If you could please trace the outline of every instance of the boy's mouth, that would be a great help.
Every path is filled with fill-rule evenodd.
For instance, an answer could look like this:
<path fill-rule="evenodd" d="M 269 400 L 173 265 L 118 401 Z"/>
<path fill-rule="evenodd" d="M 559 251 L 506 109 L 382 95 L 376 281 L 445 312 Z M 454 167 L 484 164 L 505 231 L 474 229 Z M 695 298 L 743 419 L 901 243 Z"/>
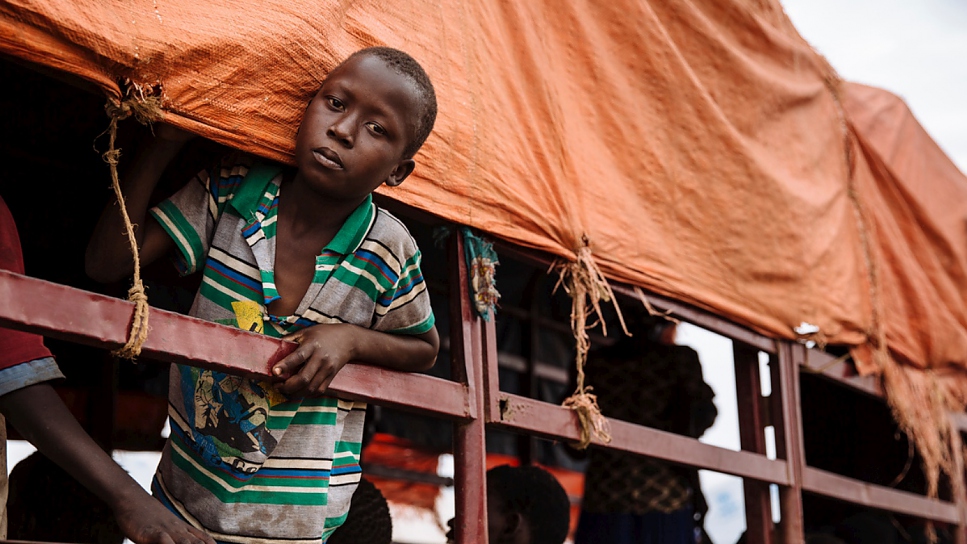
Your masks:
<path fill-rule="evenodd" d="M 344 167 L 340 157 L 334 150 L 324 147 L 313 150 L 313 154 L 317 161 L 324 166 L 330 169 L 343 169 Z"/>

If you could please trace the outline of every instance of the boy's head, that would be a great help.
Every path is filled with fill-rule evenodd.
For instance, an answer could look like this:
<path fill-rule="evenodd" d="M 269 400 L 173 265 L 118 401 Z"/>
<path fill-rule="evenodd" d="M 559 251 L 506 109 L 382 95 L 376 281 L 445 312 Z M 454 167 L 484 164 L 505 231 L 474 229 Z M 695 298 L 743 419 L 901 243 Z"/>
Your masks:
<path fill-rule="evenodd" d="M 415 165 L 412 157 L 422 145 L 432 129 L 436 115 L 435 93 L 427 75 L 417 62 L 405 53 L 388 47 L 373 47 L 356 52 L 331 71 L 308 106 L 296 139 L 296 160 L 300 176 L 331 198 L 359 201 L 383 183 L 393 186 L 400 184 L 412 171 Z"/>
<path fill-rule="evenodd" d="M 408 145 L 404 151 L 404 158 L 412 158 L 421 147 L 431 132 L 434 125 L 437 113 L 437 104 L 434 88 L 428 76 L 420 64 L 410 55 L 397 49 L 379 46 L 362 49 L 354 53 L 343 62 L 344 64 L 352 59 L 363 56 L 371 56 L 381 60 L 399 75 L 407 79 L 413 85 L 417 96 L 416 108 L 410 112 L 414 121 L 414 129 Z"/>
<path fill-rule="evenodd" d="M 489 544 L 561 544 L 567 536 L 569 526 L 570 504 L 566 493 L 556 478 L 546 471 L 536 466 L 514 467 L 505 464 L 487 471 L 488 526 Z"/>
<path fill-rule="evenodd" d="M 392 544 L 392 520 L 387 501 L 379 489 L 370 481 L 366 478 L 362 477 L 352 497 L 349 511 L 345 522 L 327 539 L 326 544 Z"/>

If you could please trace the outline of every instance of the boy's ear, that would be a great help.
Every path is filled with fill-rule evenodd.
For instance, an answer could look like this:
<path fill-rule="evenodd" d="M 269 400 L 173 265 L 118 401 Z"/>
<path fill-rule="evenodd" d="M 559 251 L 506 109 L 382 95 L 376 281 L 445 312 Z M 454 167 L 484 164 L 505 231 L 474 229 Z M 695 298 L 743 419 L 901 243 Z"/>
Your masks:
<path fill-rule="evenodd" d="M 393 170 L 385 182 L 386 185 L 395 187 L 401 184 L 413 171 L 415 167 L 415 161 L 412 159 L 403 159 Z"/>
<path fill-rule="evenodd" d="M 525 522 L 523 514 L 519 512 L 509 512 L 504 519 L 505 523 L 501 529 L 501 533 L 498 542 L 505 543 L 515 543 L 521 541 L 521 536 L 525 528 Z"/>

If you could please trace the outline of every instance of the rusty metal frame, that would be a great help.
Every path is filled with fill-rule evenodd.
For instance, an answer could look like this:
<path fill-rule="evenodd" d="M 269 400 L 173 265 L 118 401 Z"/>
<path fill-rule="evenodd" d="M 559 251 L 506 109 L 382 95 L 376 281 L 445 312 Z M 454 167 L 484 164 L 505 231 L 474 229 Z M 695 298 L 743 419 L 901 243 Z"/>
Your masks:
<path fill-rule="evenodd" d="M 133 311 L 134 303 L 0 270 L 0 325 L 87 345 L 112 349 L 124 344 Z M 293 350 L 297 344 L 158 309 L 151 309 L 150 332 L 142 350 L 143 357 L 169 362 L 222 370 L 253 376 L 267 376 L 271 364 Z M 467 419 L 474 417 L 466 385 L 434 377 L 359 365 L 347 365 L 333 381 L 330 390 L 343 396 L 403 408 L 450 419 Z M 432 392 L 434 402 L 426 403 L 427 392 Z"/>
<path fill-rule="evenodd" d="M 786 463 L 780 460 L 767 460 L 765 456 L 742 451 L 736 451 L 705 444 L 694 439 L 671 433 L 633 424 L 608 417 L 611 428 L 612 442 L 605 444 L 596 439 L 593 444 L 699 468 L 707 469 L 770 483 L 788 483 Z M 549 438 L 576 442 L 581 438 L 576 414 L 570 409 L 521 396 L 501 392 L 498 398 L 496 412 L 492 409 L 488 422 L 497 427 Z"/>
<path fill-rule="evenodd" d="M 680 436 L 611 419 L 613 441 L 607 447 L 743 477 L 749 485 L 746 490 L 750 542 L 799 542 L 803 538 L 802 492 L 815 493 L 846 502 L 957 525 L 957 544 L 966 544 L 967 500 L 961 496 L 953 502 L 936 500 L 839 476 L 806 465 L 803 453 L 798 372 L 818 372 L 867 394 L 882 396 L 875 381 L 851 375 L 848 366 L 826 354 L 786 341 L 776 341 L 680 302 L 647 294 L 648 302 L 681 318 L 735 340 L 737 392 L 740 400 L 740 430 L 743 452 L 723 449 Z M 559 440 L 578 439 L 577 417 L 566 408 L 499 391 L 497 342 L 494 324 L 477 318 L 471 306 L 461 237 L 455 235 L 450 245 L 451 362 L 454 381 L 360 365 L 348 365 L 333 382 L 331 390 L 341 395 L 449 419 L 455 424 L 454 440 L 458 543 L 486 543 L 485 469 L 485 433 L 488 426 Z M 114 349 L 124 343 L 134 306 L 128 302 L 0 270 L 0 325 L 94 346 Z M 264 377 L 271 363 L 292 350 L 295 344 L 156 309 L 151 313 L 151 332 L 143 350 L 146 357 Z M 766 400 L 759 392 L 757 354 L 760 350 L 771 354 L 772 395 Z M 780 485 L 781 520 L 773 532 L 767 492 L 770 482 Z M 776 430 L 777 460 L 766 459 L 762 432 L 770 423 Z M 638 298 L 637 290 L 617 285 L 619 295 Z M 967 429 L 967 416 L 951 416 L 956 428 Z"/>
<path fill-rule="evenodd" d="M 763 455 L 767 453 L 765 429 L 771 424 L 768 409 L 762 394 L 761 379 L 758 358 L 759 350 L 749 345 L 733 341 L 733 352 L 739 425 L 740 443 L 743 450 Z M 745 503 L 746 525 L 746 536 L 748 544 L 772 544 L 774 539 L 772 529 L 773 523 L 771 498 L 769 484 L 744 479 L 743 488 Z"/>
<path fill-rule="evenodd" d="M 466 386 L 470 412 L 468 418 L 455 424 L 454 434 L 455 496 L 456 517 L 454 527 L 455 540 L 462 544 L 483 544 L 488 542 L 486 496 L 486 455 L 484 407 L 486 389 L 484 385 L 482 321 L 476 314 L 471 302 L 467 264 L 464 257 L 463 236 L 457 233 L 450 238 L 448 253 L 450 274 L 451 358 L 452 377 Z M 432 402 L 433 392 L 425 397 L 427 402 Z"/>

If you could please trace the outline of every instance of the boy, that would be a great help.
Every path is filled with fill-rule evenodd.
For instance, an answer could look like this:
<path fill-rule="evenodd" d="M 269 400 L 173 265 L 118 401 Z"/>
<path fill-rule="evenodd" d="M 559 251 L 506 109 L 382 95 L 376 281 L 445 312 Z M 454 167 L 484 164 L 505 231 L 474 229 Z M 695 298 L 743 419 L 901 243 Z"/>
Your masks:
<path fill-rule="evenodd" d="M 41 336 L 0 327 L 0 412 L 34 446 L 105 502 L 112 510 L 119 526 L 127 537 L 139 544 L 170 544 L 174 542 L 201 542 L 212 544 L 211 538 L 174 517 L 153 499 L 95 443 L 74 418 L 48 381 L 64 378 Z M 0 197 L 0 269 L 23 274 L 24 268 L 17 228 L 4 201 Z M 7 487 L 6 449 L 6 432 L 4 417 L 0 417 L 0 539 L 7 539 L 6 511 Z"/>
<path fill-rule="evenodd" d="M 567 537 L 570 517 L 570 504 L 567 494 L 555 477 L 542 468 L 533 465 L 519 466 L 501 465 L 487 471 L 487 504 L 488 544 L 562 544 Z M 447 535 L 448 542 L 454 542 L 453 519 L 449 523 L 451 528 Z"/>
<path fill-rule="evenodd" d="M 440 344 L 419 266 L 421 254 L 403 224 L 371 202 L 371 192 L 380 185 L 398 186 L 414 170 L 413 156 L 431 131 L 436 113 L 435 93 L 424 71 L 409 55 L 387 47 L 359 50 L 330 73 L 307 108 L 296 138 L 294 171 L 242 157 L 203 173 L 145 217 L 148 198 L 164 168 L 186 139 L 168 127 L 158 127 L 156 143 L 137 160 L 124 188 L 131 219 L 144 227 L 137 231 L 142 263 L 150 262 L 176 246 L 183 273 L 205 269 L 191 315 L 297 341 L 301 346 L 274 366 L 275 384 L 186 367 L 172 367 L 169 401 L 172 431 L 153 484 L 155 494 L 170 509 L 222 542 L 324 542 L 343 521 L 360 475 L 358 460 L 365 404 L 321 396 L 334 376 L 349 360 L 409 371 L 427 370 L 433 364 Z M 100 280 L 119 279 L 132 271 L 119 216 L 108 208 L 102 216 L 87 252 L 88 273 Z"/>

